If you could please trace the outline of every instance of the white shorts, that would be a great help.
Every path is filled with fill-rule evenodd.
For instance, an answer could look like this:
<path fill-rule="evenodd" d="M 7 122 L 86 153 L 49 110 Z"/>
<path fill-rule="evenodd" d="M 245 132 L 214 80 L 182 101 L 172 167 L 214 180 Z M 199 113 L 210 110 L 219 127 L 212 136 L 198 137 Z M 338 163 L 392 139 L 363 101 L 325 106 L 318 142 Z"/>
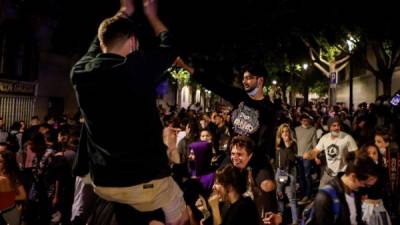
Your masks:
<path fill-rule="evenodd" d="M 183 193 L 179 187 L 170 176 L 164 178 L 150 181 L 150 182 L 128 187 L 103 187 L 97 186 L 92 183 L 95 192 L 102 198 L 111 201 L 127 204 L 140 211 L 143 212 L 153 211 L 160 208 L 163 210 L 167 223 L 172 223 L 178 221 L 182 216 L 186 209 L 186 205 L 183 197 Z"/>

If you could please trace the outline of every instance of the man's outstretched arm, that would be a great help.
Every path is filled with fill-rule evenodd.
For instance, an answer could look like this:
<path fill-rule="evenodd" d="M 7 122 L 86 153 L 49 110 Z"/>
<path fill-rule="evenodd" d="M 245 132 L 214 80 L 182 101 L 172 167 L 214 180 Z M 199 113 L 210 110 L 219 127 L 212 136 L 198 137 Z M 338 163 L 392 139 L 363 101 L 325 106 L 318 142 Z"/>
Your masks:
<path fill-rule="evenodd" d="M 146 17 L 154 31 L 155 35 L 158 36 L 162 33 L 168 31 L 167 27 L 164 24 L 159 18 L 158 16 L 158 12 L 157 1 L 155 0 L 143 0 L 143 10 Z"/>

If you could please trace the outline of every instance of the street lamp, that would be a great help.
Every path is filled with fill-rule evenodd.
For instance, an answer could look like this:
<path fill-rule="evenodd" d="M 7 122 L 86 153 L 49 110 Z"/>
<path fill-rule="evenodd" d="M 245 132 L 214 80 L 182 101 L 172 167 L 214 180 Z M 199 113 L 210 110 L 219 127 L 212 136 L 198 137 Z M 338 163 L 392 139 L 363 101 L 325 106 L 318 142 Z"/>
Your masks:
<path fill-rule="evenodd" d="M 346 40 L 346 44 L 347 43 L 350 53 L 354 48 L 355 44 L 355 39 L 351 36 L 350 35 L 348 40 Z"/>
<path fill-rule="evenodd" d="M 277 83 L 276 79 L 275 81 L 274 79 L 272 82 L 273 85 L 276 85 Z"/>
<path fill-rule="evenodd" d="M 351 69 L 351 62 L 350 60 L 348 65 L 349 79 L 349 114 L 352 115 L 353 113 L 353 75 Z M 355 39 L 351 36 L 349 36 L 349 38 L 346 42 L 348 46 L 349 52 L 351 53 L 354 48 L 355 44 Z"/>
<path fill-rule="evenodd" d="M 303 72 L 304 87 L 303 94 L 304 100 L 303 104 L 307 105 L 308 103 L 309 89 L 309 85 L 307 81 L 308 80 L 307 77 L 307 70 L 309 65 L 306 63 L 305 62 L 302 66 L 303 69 L 302 74 Z"/>

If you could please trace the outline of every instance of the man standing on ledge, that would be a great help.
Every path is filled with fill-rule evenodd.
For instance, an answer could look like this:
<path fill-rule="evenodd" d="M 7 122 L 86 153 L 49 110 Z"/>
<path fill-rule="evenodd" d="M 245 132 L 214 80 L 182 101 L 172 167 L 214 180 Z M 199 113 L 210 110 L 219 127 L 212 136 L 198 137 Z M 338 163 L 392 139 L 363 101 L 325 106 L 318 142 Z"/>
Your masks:
<path fill-rule="evenodd" d="M 165 70 L 172 64 L 177 56 L 176 49 L 172 46 L 171 37 L 166 27 L 157 16 L 157 3 L 153 0 L 143 0 L 143 12 L 159 40 L 159 45 L 150 52 L 139 51 L 138 29 L 135 23 L 129 18 L 135 10 L 135 6 L 131 0 L 123 0 L 120 11 L 114 16 L 106 19 L 100 24 L 97 37 L 90 47 L 87 53 L 73 66 L 71 73 L 71 79 L 80 109 L 85 120 L 82 133 L 81 144 L 78 155 L 76 174 L 82 176 L 89 172 L 96 194 L 107 200 L 127 204 L 142 212 L 153 211 L 160 208 L 164 211 L 166 224 L 185 224 L 188 217 L 182 191 L 171 178 L 166 149 L 162 136 L 162 127 L 156 105 L 156 83 Z M 127 127 L 137 129 L 136 133 L 122 131 Z M 122 118 L 124 122 L 109 122 L 108 118 L 116 119 Z M 121 105 L 121 101 L 124 105 L 134 103 L 141 108 Z M 85 155 L 90 165 L 81 164 L 84 160 Z"/>
<path fill-rule="evenodd" d="M 214 70 L 204 71 L 192 67 L 186 64 L 181 58 L 177 58 L 176 65 L 188 70 L 192 75 L 194 79 L 200 83 L 206 88 L 212 91 L 231 103 L 235 107 L 231 115 L 232 121 L 232 129 L 235 136 L 248 136 L 255 144 L 250 161 L 246 167 L 251 168 L 251 172 L 254 176 L 257 183 L 257 187 L 260 191 L 257 198 L 260 203 L 258 207 L 266 212 L 277 212 L 276 191 L 276 187 L 273 175 L 267 171 L 273 171 L 269 160 L 275 159 L 274 136 L 275 124 L 277 119 L 275 107 L 267 96 L 264 97 L 263 88 L 267 78 L 267 71 L 263 65 L 252 63 L 242 67 L 243 74 L 242 79 L 243 89 L 238 88 L 219 82 L 215 78 Z"/>
<path fill-rule="evenodd" d="M 210 69 L 203 71 L 200 69 L 194 68 L 188 65 L 179 57 L 175 63 L 179 66 L 189 71 L 194 79 L 205 87 L 228 101 L 233 105 L 234 109 L 231 115 L 232 127 L 234 136 L 240 135 L 249 136 L 255 143 L 254 155 L 251 163 L 256 171 L 264 166 L 267 161 L 275 159 L 274 136 L 274 131 L 276 127 L 275 121 L 277 120 L 275 107 L 267 96 L 264 95 L 263 88 L 267 78 L 267 71 L 263 64 L 250 63 L 242 67 L 242 79 L 243 89 L 238 88 L 219 82 L 215 78 L 215 70 Z M 231 74 L 223 74 L 228 77 Z"/>

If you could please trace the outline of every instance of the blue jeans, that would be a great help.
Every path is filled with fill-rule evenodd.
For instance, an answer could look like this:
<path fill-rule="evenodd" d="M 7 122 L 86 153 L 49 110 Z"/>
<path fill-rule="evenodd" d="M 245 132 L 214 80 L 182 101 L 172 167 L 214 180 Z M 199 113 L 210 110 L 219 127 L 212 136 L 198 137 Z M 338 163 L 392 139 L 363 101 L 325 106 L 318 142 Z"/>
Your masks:
<path fill-rule="evenodd" d="M 297 203 L 296 194 L 296 175 L 290 174 L 288 174 L 289 178 L 289 182 L 285 184 L 280 183 L 278 177 L 280 173 L 280 169 L 278 168 L 275 175 L 275 179 L 277 183 L 277 193 L 281 192 L 285 194 L 287 196 L 291 210 L 292 219 L 292 223 L 297 223 L 298 219 Z M 284 199 L 278 197 L 278 201 L 279 211 L 283 214 L 285 208 L 284 203 Z"/>
<path fill-rule="evenodd" d="M 310 198 L 312 193 L 312 180 L 311 176 L 312 162 L 311 160 L 306 160 L 301 157 L 297 157 L 298 163 L 298 167 L 300 182 L 300 187 L 302 195 L 306 196 Z"/>

